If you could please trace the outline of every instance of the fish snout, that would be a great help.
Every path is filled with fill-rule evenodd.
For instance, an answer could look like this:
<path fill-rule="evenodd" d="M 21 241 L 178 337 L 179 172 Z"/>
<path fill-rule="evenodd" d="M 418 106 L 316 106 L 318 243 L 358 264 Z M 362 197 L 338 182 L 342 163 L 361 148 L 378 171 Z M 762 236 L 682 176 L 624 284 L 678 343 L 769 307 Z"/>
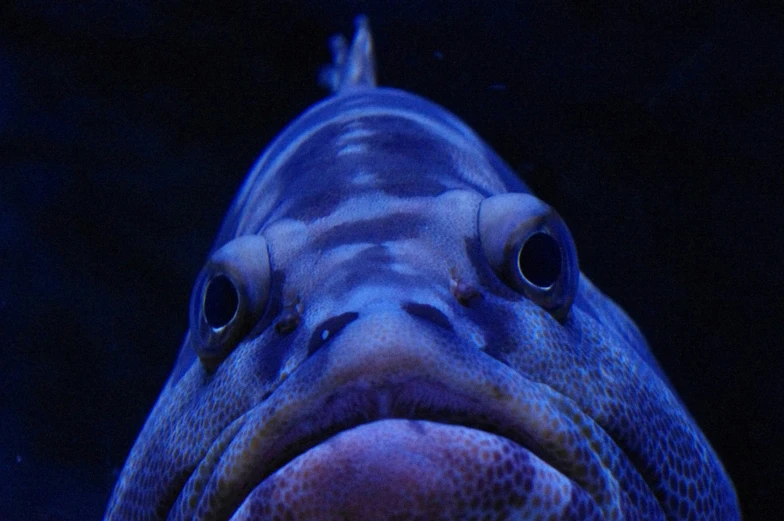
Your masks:
<path fill-rule="evenodd" d="M 445 313 L 430 305 L 406 302 L 397 309 L 373 310 L 364 311 L 338 331 L 322 332 L 316 331 L 317 338 L 326 338 L 324 344 L 318 349 L 325 350 L 323 355 L 321 380 L 329 387 L 340 388 L 347 384 L 369 386 L 385 386 L 412 380 L 440 379 L 444 370 L 459 373 L 463 364 L 453 358 L 463 350 L 455 335 L 451 320 Z"/>

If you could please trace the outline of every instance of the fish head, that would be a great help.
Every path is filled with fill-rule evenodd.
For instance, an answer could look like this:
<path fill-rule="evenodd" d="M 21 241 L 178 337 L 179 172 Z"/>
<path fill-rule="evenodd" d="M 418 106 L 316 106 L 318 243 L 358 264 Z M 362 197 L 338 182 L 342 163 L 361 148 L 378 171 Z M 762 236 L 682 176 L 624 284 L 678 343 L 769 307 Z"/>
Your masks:
<path fill-rule="evenodd" d="M 725 507 L 720 464 L 663 376 L 635 325 L 579 271 L 575 247 L 565 224 L 553 209 L 525 191 L 490 195 L 459 188 L 402 198 L 391 189 L 324 199 L 321 211 L 309 205 L 306 218 L 295 205 L 255 223 L 224 231 L 194 287 L 190 310 L 191 324 L 175 368 L 126 465 L 107 518 L 124 518 L 137 507 L 151 519 L 363 519 L 470 519 L 476 516 L 567 519 L 663 519 L 669 497 L 696 498 L 683 511 L 703 515 Z"/>

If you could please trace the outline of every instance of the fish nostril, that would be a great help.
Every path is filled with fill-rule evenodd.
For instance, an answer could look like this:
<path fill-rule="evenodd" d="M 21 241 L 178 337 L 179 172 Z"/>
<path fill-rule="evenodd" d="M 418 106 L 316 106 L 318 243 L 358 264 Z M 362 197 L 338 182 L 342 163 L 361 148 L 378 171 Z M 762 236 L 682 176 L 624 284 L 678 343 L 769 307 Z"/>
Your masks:
<path fill-rule="evenodd" d="M 347 312 L 329 319 L 325 321 L 317 327 L 311 337 L 308 347 L 308 355 L 312 354 L 328 341 L 333 338 L 347 325 L 356 319 L 360 315 L 356 312 Z"/>
<path fill-rule="evenodd" d="M 423 319 L 449 331 L 453 331 L 453 327 L 448 317 L 442 312 L 436 308 L 430 305 L 411 302 L 407 302 L 401 305 L 401 308 L 410 315 L 419 318 Z"/>

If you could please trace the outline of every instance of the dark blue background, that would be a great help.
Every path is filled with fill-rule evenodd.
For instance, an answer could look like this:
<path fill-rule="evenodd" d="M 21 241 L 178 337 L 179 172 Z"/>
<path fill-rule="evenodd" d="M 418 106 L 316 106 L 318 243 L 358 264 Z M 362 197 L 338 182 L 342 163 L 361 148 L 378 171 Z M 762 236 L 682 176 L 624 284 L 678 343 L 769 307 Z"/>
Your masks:
<path fill-rule="evenodd" d="M 0 9 L 0 492 L 0 519 L 67 520 L 100 518 L 119 469 L 169 371 L 186 328 L 189 290 L 231 199 L 259 152 L 288 121 L 325 94 L 316 84 L 316 68 L 330 60 L 326 40 L 333 32 L 351 32 L 354 14 L 368 13 L 376 36 L 380 83 L 417 92 L 453 110 L 499 151 L 541 197 L 558 208 L 572 229 L 584 271 L 637 320 L 667 373 L 725 463 L 736 484 L 747 520 L 779 519 L 784 466 L 784 358 L 781 354 L 783 234 L 781 179 L 784 165 L 784 14 L 779 4 L 726 6 L 724 2 L 465 2 L 234 2 L 231 9 L 149 1 L 11 2 Z"/>

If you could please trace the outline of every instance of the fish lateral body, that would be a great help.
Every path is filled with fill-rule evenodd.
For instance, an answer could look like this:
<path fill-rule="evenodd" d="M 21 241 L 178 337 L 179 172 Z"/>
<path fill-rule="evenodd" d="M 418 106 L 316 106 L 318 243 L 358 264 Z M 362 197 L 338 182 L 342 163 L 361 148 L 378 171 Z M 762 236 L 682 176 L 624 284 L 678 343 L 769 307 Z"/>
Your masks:
<path fill-rule="evenodd" d="M 190 325 L 174 369 L 123 467 L 106 513 L 105 520 L 400 520 L 404 519 L 631 520 L 740 520 L 736 495 L 718 458 L 668 382 L 633 322 L 580 272 L 573 238 L 557 211 L 536 197 L 474 132 L 447 110 L 412 93 L 376 86 L 372 40 L 367 19 L 359 17 L 354 41 L 332 40 L 334 62 L 320 76 L 334 94 L 303 113 L 270 144 L 247 177 L 228 214 L 194 289 L 190 305 Z"/>

